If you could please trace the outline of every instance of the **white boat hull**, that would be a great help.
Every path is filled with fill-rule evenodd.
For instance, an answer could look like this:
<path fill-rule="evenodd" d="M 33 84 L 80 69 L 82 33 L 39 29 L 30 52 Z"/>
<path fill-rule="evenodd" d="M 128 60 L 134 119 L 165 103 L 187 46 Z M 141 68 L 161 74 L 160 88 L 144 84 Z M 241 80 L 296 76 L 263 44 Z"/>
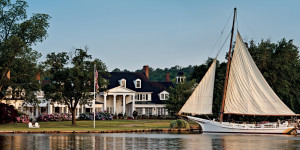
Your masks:
<path fill-rule="evenodd" d="M 200 118 L 189 116 L 188 115 L 188 119 L 189 119 L 196 122 L 201 125 L 202 129 L 203 132 L 222 133 L 238 133 L 257 134 L 291 134 L 296 129 L 293 127 L 289 127 L 286 125 L 282 124 L 278 126 L 275 124 L 265 124 L 261 125 L 247 124 L 239 124 L 235 123 L 223 122 L 222 123 L 210 120 Z"/>

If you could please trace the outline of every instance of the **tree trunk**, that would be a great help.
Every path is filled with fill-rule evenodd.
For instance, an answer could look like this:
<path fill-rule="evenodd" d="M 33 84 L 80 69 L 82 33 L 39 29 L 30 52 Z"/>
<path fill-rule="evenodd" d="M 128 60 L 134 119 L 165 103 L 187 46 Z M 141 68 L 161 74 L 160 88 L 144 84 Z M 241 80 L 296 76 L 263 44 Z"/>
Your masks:
<path fill-rule="evenodd" d="M 72 125 L 76 125 L 76 108 L 73 108 L 72 111 Z"/>

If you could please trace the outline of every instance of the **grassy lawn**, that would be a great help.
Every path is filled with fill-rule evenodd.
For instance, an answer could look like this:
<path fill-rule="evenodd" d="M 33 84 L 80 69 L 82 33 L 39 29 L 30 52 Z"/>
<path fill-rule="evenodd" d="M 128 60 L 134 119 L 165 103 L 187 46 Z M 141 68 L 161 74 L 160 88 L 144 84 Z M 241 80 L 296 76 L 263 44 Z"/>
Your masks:
<path fill-rule="evenodd" d="M 151 119 L 151 120 L 144 119 L 142 120 L 124 120 L 100 121 L 96 121 L 96 127 L 94 130 L 93 125 L 93 121 L 76 121 L 77 125 L 72 127 L 71 122 L 72 121 L 51 122 L 39 122 L 41 128 L 37 129 L 29 129 L 27 123 L 16 123 L 4 124 L 0 124 L 0 131 L 93 131 L 97 130 L 98 131 L 115 130 L 119 130 L 140 129 L 154 129 L 169 128 L 169 125 L 172 120 L 155 120 Z"/>

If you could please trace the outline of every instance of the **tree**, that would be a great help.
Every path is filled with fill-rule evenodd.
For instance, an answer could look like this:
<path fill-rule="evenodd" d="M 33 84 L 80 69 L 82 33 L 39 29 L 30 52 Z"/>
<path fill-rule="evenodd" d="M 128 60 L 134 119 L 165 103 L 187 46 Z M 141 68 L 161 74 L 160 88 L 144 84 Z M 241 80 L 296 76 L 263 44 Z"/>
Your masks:
<path fill-rule="evenodd" d="M 36 75 L 41 73 L 41 68 L 37 64 L 37 60 L 41 55 L 36 50 L 31 49 L 31 45 L 36 43 L 41 42 L 46 38 L 47 34 L 47 29 L 49 26 L 48 20 L 50 19 L 50 16 L 46 14 L 34 14 L 31 18 L 27 19 L 26 8 L 28 7 L 27 2 L 18 0 L 13 3 L 9 0 L 1 0 L 0 3 L 0 72 L 0 90 L 1 92 L 0 97 L 0 101 L 4 99 L 9 96 L 14 96 L 25 90 L 26 92 L 24 99 L 30 102 L 36 102 L 36 98 L 33 93 L 39 89 L 39 83 L 36 79 Z M 11 93 L 7 93 L 7 90 L 10 86 L 14 91 Z"/>
<path fill-rule="evenodd" d="M 72 125 L 76 125 L 75 115 L 75 111 L 78 104 L 83 105 L 91 102 L 92 98 L 91 92 L 93 91 L 94 77 L 94 63 L 98 71 L 99 76 L 98 81 L 103 87 L 108 84 L 108 81 L 103 78 L 108 76 L 107 69 L 104 63 L 103 63 L 98 59 L 93 60 L 95 61 L 90 61 L 91 55 L 87 55 L 87 50 L 77 49 L 76 48 L 75 52 L 69 55 L 65 52 L 59 53 L 58 54 L 52 53 L 47 55 L 47 60 L 44 62 L 49 76 L 49 81 L 50 83 L 43 86 L 43 90 L 45 93 L 45 97 L 53 102 L 56 102 L 67 105 L 72 114 Z M 73 65 L 69 68 L 68 65 Z"/>
<path fill-rule="evenodd" d="M 269 84 L 277 95 L 278 95 L 283 102 L 296 113 L 300 113 L 300 83 L 300 63 L 298 47 L 293 44 L 293 40 L 286 41 L 288 40 L 283 39 L 277 43 L 271 43 L 270 40 L 265 41 L 263 39 L 260 43 L 256 44 L 252 41 L 250 41 L 250 45 L 249 50 L 256 64 Z"/>
<path fill-rule="evenodd" d="M 181 83 L 177 84 L 173 87 L 170 87 L 168 90 L 169 94 L 169 99 L 170 100 L 166 101 L 166 107 L 172 115 L 173 115 L 179 112 L 182 107 L 190 96 L 194 90 L 195 86 L 195 80 L 191 80 L 193 81 L 188 81 Z"/>
<path fill-rule="evenodd" d="M 123 72 L 118 68 L 114 68 L 116 69 L 112 70 L 112 72 Z"/>
<path fill-rule="evenodd" d="M 149 67 L 149 77 L 150 81 L 165 81 L 166 73 L 169 73 L 170 77 L 171 80 L 172 78 L 174 82 L 176 79 L 177 73 L 181 71 L 184 72 L 185 76 L 189 76 L 189 74 L 193 71 L 193 67 L 190 65 L 187 67 L 181 67 L 177 65 L 176 66 L 169 68 L 162 69 L 158 68 L 155 69 L 151 67 Z M 139 69 L 134 72 L 140 72 L 144 71 L 141 69 Z"/>

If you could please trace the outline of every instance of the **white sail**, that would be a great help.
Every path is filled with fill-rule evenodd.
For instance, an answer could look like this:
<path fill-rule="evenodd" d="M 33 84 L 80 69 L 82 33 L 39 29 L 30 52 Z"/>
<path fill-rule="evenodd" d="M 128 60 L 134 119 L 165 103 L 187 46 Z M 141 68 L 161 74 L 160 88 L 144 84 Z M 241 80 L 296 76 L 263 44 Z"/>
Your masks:
<path fill-rule="evenodd" d="M 213 93 L 215 76 L 216 64 L 216 59 L 215 59 L 206 73 L 192 94 L 186 102 L 179 112 L 179 114 L 185 113 L 189 113 L 193 115 L 210 114 L 212 114 L 212 109 Z"/>
<path fill-rule="evenodd" d="M 224 113 L 231 114 L 257 115 L 274 115 L 278 116 L 283 115 L 295 115 L 295 113 L 288 108 L 280 99 L 270 87 L 257 67 L 243 41 L 238 31 L 237 36 L 231 64 L 230 69 L 227 91 L 226 95 Z"/>

